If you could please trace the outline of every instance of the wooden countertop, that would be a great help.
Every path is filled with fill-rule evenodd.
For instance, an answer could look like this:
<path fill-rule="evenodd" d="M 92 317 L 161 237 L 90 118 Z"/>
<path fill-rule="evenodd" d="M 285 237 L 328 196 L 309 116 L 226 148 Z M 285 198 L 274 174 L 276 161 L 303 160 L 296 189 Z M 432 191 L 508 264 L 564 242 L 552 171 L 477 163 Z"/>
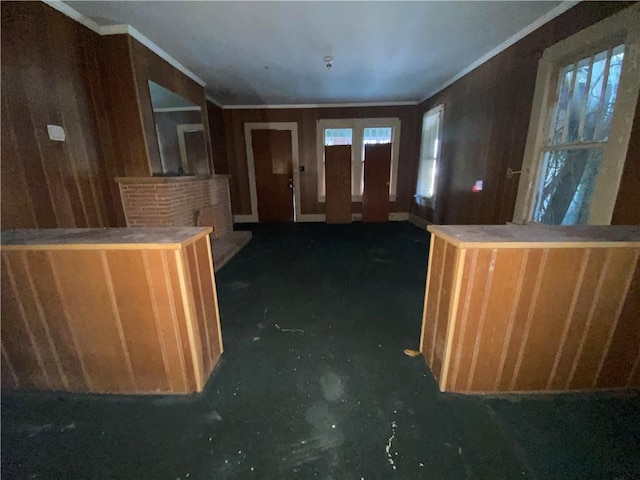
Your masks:
<path fill-rule="evenodd" d="M 1 250 L 69 249 L 178 249 L 212 232 L 212 227 L 167 227 L 165 228 L 114 228 L 92 229 L 39 229 L 9 230 L 1 232 Z"/>
<path fill-rule="evenodd" d="M 529 246 L 547 248 L 604 247 L 640 247 L 640 226 L 596 226 L 592 225 L 576 226 L 554 226 L 526 224 L 528 225 L 451 225 L 447 226 L 429 225 L 426 229 L 433 234 L 442 237 L 454 245 L 466 248 L 520 248 Z"/>

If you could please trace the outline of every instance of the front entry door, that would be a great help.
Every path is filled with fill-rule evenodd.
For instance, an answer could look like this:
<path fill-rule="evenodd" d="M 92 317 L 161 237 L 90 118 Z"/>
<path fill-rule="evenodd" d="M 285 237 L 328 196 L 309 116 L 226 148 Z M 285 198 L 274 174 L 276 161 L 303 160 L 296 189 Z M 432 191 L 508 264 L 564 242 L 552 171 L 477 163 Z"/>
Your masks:
<path fill-rule="evenodd" d="M 251 131 L 257 194 L 259 221 L 269 223 L 290 222 L 294 220 L 293 184 L 292 139 L 290 130 L 257 129 Z"/>

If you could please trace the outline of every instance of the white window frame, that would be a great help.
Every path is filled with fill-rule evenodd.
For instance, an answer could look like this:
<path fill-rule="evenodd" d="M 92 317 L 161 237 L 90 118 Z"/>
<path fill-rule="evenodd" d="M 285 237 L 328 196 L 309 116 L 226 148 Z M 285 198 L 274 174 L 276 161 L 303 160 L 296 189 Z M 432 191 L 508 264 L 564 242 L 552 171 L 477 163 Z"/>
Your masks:
<path fill-rule="evenodd" d="M 352 193 L 355 183 L 360 180 L 364 164 L 364 148 L 363 137 L 365 128 L 392 127 L 392 150 L 389 195 L 390 201 L 395 201 L 397 197 L 398 165 L 399 161 L 399 152 L 401 129 L 401 118 L 369 118 L 347 119 L 320 119 L 317 123 L 317 182 L 318 202 L 323 203 L 327 200 L 324 192 L 325 180 L 324 157 L 324 129 L 333 129 L 352 128 L 351 158 L 352 164 Z M 352 195 L 352 202 L 362 201 L 362 195 Z M 355 154 L 362 151 L 360 155 Z"/>
<path fill-rule="evenodd" d="M 546 49 L 539 63 L 529 129 L 513 219 L 514 224 L 531 222 L 536 199 L 536 188 L 542 164 L 542 153 L 555 105 L 557 80 L 560 68 L 579 57 L 611 46 L 614 41 L 625 44 L 625 51 L 615 107 L 608 141 L 602 144 L 603 158 L 591 202 L 588 224 L 609 225 L 611 221 L 627 151 L 640 85 L 640 5 L 636 4 Z"/>
<path fill-rule="evenodd" d="M 440 104 L 424 113 L 422 120 L 420 132 L 420 149 L 418 171 L 418 173 L 422 163 L 424 147 L 423 142 L 423 130 L 425 121 L 428 117 L 436 114 L 439 116 L 438 125 L 438 130 L 437 139 L 438 143 L 434 160 L 435 179 L 432 197 L 424 197 L 417 194 L 418 186 L 416 182 L 416 193 L 414 197 L 417 204 L 431 208 L 435 208 L 438 180 L 437 171 L 440 163 L 442 148 L 443 129 L 444 109 L 444 105 Z M 419 180 L 419 175 L 416 181 L 417 183 Z"/>

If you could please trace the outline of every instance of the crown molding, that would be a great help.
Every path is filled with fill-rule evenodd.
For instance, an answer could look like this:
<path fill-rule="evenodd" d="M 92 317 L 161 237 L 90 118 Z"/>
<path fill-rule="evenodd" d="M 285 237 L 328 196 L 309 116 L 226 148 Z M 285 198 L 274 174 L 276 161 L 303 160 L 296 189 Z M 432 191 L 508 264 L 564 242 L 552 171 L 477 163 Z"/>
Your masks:
<path fill-rule="evenodd" d="M 41 0 L 46 4 L 102 36 L 120 34 L 128 34 L 184 74 L 203 87 L 206 85 L 204 81 L 188 69 L 156 44 L 130 25 L 123 24 L 119 25 L 106 25 L 102 26 L 97 23 L 76 10 L 67 4 L 60 0 Z"/>
<path fill-rule="evenodd" d="M 566 0 L 518 32 L 496 47 L 463 69 L 455 75 L 425 96 L 419 103 L 422 103 L 437 94 L 492 58 L 508 48 L 531 33 L 560 15 L 579 3 L 579 0 Z"/>
<path fill-rule="evenodd" d="M 315 104 L 282 104 L 250 105 L 225 105 L 220 108 L 227 109 L 298 109 L 321 108 L 339 108 L 362 107 L 377 107 L 410 106 L 416 106 L 420 102 L 414 101 L 401 101 L 399 102 L 383 102 L 361 103 L 337 103 Z"/>
<path fill-rule="evenodd" d="M 201 107 L 197 106 L 186 106 L 184 107 L 165 107 L 153 108 L 153 112 L 156 113 L 169 113 L 176 112 L 197 111 L 201 111 Z"/>
<path fill-rule="evenodd" d="M 557 6 L 469 65 L 418 101 L 390 102 L 356 103 L 299 104 L 235 105 L 223 105 L 207 94 L 206 99 L 222 109 L 287 109 L 320 108 L 374 107 L 397 106 L 410 106 L 420 104 L 437 94 L 478 67 L 542 26 L 568 10 L 577 4 L 580 0 L 566 0 Z M 100 35 L 127 34 L 134 38 L 198 84 L 205 87 L 205 82 L 153 42 L 130 25 L 100 25 L 60 0 L 41 0 L 46 4 Z"/>
<path fill-rule="evenodd" d="M 212 103 L 219 108 L 224 108 L 221 104 L 208 94 L 205 95 L 207 101 L 211 102 Z"/>

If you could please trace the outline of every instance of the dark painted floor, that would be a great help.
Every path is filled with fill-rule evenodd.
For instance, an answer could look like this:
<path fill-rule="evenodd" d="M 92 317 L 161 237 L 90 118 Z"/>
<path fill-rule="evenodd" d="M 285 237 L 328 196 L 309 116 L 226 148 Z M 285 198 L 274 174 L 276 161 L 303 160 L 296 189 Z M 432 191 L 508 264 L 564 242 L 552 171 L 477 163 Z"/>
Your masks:
<path fill-rule="evenodd" d="M 109 479 L 330 479 L 526 479 L 640 479 L 640 397 L 639 393 L 487 398 L 440 394 L 421 358 L 413 359 L 402 354 L 404 348 L 418 348 L 429 235 L 409 224 L 395 224 L 330 226 L 320 224 L 254 227 L 254 240 L 217 274 L 225 349 L 224 359 L 202 395 L 191 397 L 108 397 L 50 394 L 5 395 L 2 400 L 2 478 Z"/>

